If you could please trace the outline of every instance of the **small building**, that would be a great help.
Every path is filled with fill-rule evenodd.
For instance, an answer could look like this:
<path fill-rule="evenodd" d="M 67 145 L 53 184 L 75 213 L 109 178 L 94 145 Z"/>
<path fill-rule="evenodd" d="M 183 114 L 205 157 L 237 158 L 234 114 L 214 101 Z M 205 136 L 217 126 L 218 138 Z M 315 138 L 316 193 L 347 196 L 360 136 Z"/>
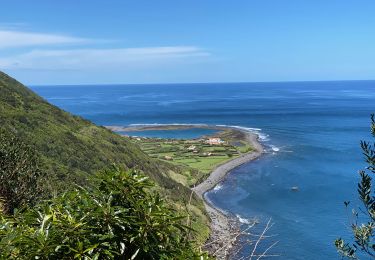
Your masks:
<path fill-rule="evenodd" d="M 188 147 L 187 150 L 192 151 L 193 151 L 197 148 L 196 147 L 195 145 L 192 145 Z"/>
<path fill-rule="evenodd" d="M 206 144 L 207 143 L 211 145 L 219 145 L 224 143 L 224 141 L 219 138 L 208 138 L 210 139 L 206 140 Z"/>
<path fill-rule="evenodd" d="M 165 156 L 164 157 L 165 160 L 170 160 L 170 161 L 174 159 L 170 156 L 167 155 Z"/>

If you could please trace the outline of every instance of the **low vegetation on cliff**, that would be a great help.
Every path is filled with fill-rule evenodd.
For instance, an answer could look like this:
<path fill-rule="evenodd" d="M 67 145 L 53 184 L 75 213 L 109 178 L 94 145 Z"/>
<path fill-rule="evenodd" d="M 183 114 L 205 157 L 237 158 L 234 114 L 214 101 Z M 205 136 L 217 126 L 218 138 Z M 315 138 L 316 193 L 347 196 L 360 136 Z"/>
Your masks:
<path fill-rule="evenodd" d="M 208 218 L 205 213 L 202 201 L 193 194 L 189 188 L 173 180 L 168 174 L 180 174 L 182 169 L 167 162 L 150 157 L 135 144 L 103 127 L 97 126 L 86 120 L 55 107 L 12 78 L 0 72 L 0 140 L 0 170 L 1 254 L 2 258 L 27 259 L 37 257 L 55 259 L 79 257 L 83 256 L 90 259 L 139 256 L 156 259 L 157 254 L 166 258 L 176 258 L 200 255 L 199 246 L 208 236 Z M 111 165 L 117 165 L 117 170 L 105 171 Z M 105 221 L 115 221 L 114 228 Z M 126 228 L 127 232 L 118 233 L 122 228 Z"/>

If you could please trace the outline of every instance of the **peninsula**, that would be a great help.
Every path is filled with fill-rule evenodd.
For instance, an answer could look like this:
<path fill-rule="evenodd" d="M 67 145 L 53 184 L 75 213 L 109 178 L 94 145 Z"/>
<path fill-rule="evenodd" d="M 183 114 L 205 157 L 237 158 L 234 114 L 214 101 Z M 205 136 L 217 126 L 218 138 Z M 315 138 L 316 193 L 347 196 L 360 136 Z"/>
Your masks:
<path fill-rule="evenodd" d="M 258 158 L 264 151 L 257 134 L 237 127 L 199 124 L 169 124 L 165 125 L 156 124 L 152 125 L 134 125 L 126 127 L 118 126 L 107 126 L 110 130 L 120 133 L 125 133 L 147 153 L 152 157 L 156 157 L 190 169 L 189 173 L 182 173 L 182 176 L 170 176 L 185 185 L 189 185 L 199 198 L 203 199 L 207 213 L 211 221 L 211 231 L 210 236 L 206 243 L 205 247 L 208 251 L 219 259 L 226 259 L 229 255 L 231 249 L 236 241 L 239 226 L 237 220 L 231 215 L 216 207 L 205 197 L 205 193 L 209 191 L 222 181 L 229 172 L 235 168 L 243 164 Z M 170 139 L 143 137 L 137 136 L 142 132 L 159 130 L 158 131 L 178 130 L 195 129 L 194 128 L 215 130 L 215 132 L 209 135 L 199 137 L 195 139 Z"/>

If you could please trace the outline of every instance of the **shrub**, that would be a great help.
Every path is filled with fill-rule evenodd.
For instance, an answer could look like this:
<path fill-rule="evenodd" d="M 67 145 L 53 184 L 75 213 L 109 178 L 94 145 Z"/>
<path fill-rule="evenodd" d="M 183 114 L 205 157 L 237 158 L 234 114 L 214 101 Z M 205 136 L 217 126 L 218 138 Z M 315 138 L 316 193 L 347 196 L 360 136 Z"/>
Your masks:
<path fill-rule="evenodd" d="M 17 213 L 12 218 L 3 216 L 0 225 L 0 258 L 13 259 L 107 259 L 183 259 L 206 258 L 195 249 L 193 242 L 188 239 L 189 227 L 183 225 L 181 221 L 183 217 L 176 214 L 174 210 L 170 209 L 158 194 L 151 192 L 153 185 L 147 178 L 135 171 L 125 171 L 117 169 L 113 169 L 97 174 L 91 181 L 90 189 L 79 187 L 38 205 L 32 209 Z"/>
<path fill-rule="evenodd" d="M 10 133 L 0 129 L 0 207 L 0 211 L 2 211 L 6 214 L 13 214 L 14 209 L 33 204 L 36 199 L 41 193 L 41 186 L 38 181 L 42 175 L 38 167 L 38 161 L 34 150 L 19 139 Z"/>
<path fill-rule="evenodd" d="M 375 221 L 375 197 L 374 195 L 372 179 L 369 174 L 375 174 L 375 143 L 361 141 L 361 146 L 365 159 L 368 164 L 366 169 L 359 172 L 361 178 L 357 188 L 360 200 L 364 207 L 358 212 L 353 209 L 354 220 L 351 226 L 354 238 L 354 244 L 347 243 L 342 239 L 340 238 L 335 241 L 335 245 L 338 251 L 342 256 L 350 258 L 358 258 L 358 251 L 373 258 L 375 257 L 375 245 L 374 241 Z M 375 137 L 375 120 L 374 113 L 371 117 L 372 122 L 371 127 L 372 136 Z M 359 223 L 359 217 L 364 220 L 364 223 Z M 345 206 L 348 208 L 349 202 L 345 202 Z"/>

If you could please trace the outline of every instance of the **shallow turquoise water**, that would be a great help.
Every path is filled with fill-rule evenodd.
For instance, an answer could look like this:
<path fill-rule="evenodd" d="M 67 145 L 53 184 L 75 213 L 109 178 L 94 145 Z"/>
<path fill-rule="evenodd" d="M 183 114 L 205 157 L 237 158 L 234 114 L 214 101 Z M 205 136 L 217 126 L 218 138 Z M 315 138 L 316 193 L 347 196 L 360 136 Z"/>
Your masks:
<path fill-rule="evenodd" d="M 184 129 L 162 130 L 157 130 L 135 131 L 119 131 L 118 133 L 131 136 L 145 137 L 164 138 L 169 139 L 167 138 L 174 139 L 194 139 L 199 138 L 206 135 L 210 135 L 215 133 L 218 131 L 210 129 L 195 128 L 191 128 L 189 129 Z"/>
<path fill-rule="evenodd" d="M 338 259 L 332 240 L 339 236 L 348 236 L 347 219 L 343 201 L 356 198 L 357 169 L 365 167 L 359 146 L 360 139 L 370 139 L 369 130 L 369 114 L 375 111 L 375 81 L 370 81 L 348 82 L 249 83 L 229 84 L 138 85 L 116 86 L 85 86 L 33 87 L 34 90 L 51 102 L 73 113 L 78 114 L 100 125 L 119 125 L 161 123 L 199 123 L 233 125 L 256 128 L 269 152 L 258 160 L 235 169 L 221 185 L 208 194 L 208 198 L 219 206 L 244 220 L 255 217 L 261 222 L 257 230 L 271 217 L 274 224 L 270 234 L 278 234 L 275 238 L 267 240 L 263 248 L 275 241 L 280 241 L 272 252 L 282 254 L 278 259 Z M 291 186 L 299 186 L 299 192 L 291 192 Z M 356 206 L 357 202 L 353 201 L 352 206 Z M 246 255 L 245 249 L 241 254 Z"/>

